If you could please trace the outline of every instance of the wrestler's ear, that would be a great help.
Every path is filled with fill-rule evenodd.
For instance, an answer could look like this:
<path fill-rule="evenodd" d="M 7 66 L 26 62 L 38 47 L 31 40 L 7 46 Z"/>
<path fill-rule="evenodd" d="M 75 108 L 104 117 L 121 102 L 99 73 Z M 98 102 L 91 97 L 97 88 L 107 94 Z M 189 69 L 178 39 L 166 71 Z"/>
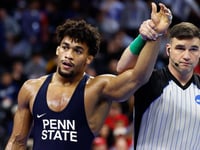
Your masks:
<path fill-rule="evenodd" d="M 58 56 L 59 51 L 60 47 L 61 46 L 57 46 L 56 51 L 56 55 Z"/>
<path fill-rule="evenodd" d="M 94 57 L 95 56 L 89 55 L 87 58 L 87 59 L 86 63 L 89 64 L 93 61 Z"/>

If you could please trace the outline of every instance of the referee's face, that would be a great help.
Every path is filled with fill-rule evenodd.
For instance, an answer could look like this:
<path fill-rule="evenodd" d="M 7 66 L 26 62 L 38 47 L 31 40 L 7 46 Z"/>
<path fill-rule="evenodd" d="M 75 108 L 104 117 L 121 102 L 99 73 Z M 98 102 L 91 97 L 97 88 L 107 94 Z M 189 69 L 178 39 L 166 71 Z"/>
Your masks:
<path fill-rule="evenodd" d="M 172 38 L 170 44 L 167 45 L 168 52 L 169 58 L 169 66 L 170 66 L 180 73 L 186 74 L 191 73 L 193 73 L 193 69 L 195 68 L 199 61 L 200 55 L 200 39 L 196 37 L 192 38 L 182 39 Z"/>

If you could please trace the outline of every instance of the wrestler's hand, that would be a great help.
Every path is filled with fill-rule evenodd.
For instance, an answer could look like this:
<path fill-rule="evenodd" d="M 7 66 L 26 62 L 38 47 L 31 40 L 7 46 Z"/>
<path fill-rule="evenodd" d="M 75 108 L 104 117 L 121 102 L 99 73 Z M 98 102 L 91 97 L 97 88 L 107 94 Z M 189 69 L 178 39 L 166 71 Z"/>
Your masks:
<path fill-rule="evenodd" d="M 167 8 L 164 4 L 160 3 L 159 2 L 160 10 L 161 11 L 157 12 L 157 7 L 155 3 L 152 3 L 152 6 L 151 19 L 153 22 L 155 26 L 154 27 L 155 31 L 159 34 L 164 34 L 166 32 L 172 21 L 172 13 L 171 13 L 170 9 Z"/>
<path fill-rule="evenodd" d="M 156 4 L 152 2 L 152 6 L 151 19 L 144 21 L 141 25 L 139 29 L 140 34 L 144 40 L 155 40 L 160 36 L 164 34 L 167 30 L 169 26 L 170 25 L 172 20 L 172 16 L 171 12 L 165 5 L 160 3 L 159 6 L 160 6 L 160 10 L 161 11 L 157 12 L 157 8 Z"/>

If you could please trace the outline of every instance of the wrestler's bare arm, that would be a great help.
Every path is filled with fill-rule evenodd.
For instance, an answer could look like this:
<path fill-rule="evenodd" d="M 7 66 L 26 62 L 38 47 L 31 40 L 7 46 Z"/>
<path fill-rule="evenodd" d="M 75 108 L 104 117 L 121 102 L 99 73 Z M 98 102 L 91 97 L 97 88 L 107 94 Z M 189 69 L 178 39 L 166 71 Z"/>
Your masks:
<path fill-rule="evenodd" d="M 159 40 L 155 41 L 148 41 L 144 47 L 140 54 L 137 62 L 134 68 L 132 68 L 128 70 L 117 76 L 109 75 L 104 75 L 98 76 L 93 79 L 89 85 L 91 84 L 93 88 L 87 88 L 90 90 L 86 92 L 88 93 L 92 93 L 101 96 L 101 98 L 110 100 L 115 101 L 122 101 L 126 100 L 141 86 L 146 82 L 147 82 L 153 69 L 158 53 L 159 49 L 158 51 Z"/>
<path fill-rule="evenodd" d="M 98 77 L 100 80 L 105 81 L 103 85 L 102 91 L 98 93 L 100 93 L 107 99 L 119 101 L 128 99 L 138 88 L 148 81 L 149 78 L 153 70 L 157 56 L 159 51 L 158 47 L 159 47 L 160 36 L 156 41 L 152 40 L 153 41 L 147 41 L 145 45 L 140 53 L 137 61 L 135 66 L 133 66 L 130 69 L 115 77 L 108 77 L 102 76 L 104 77 Z M 155 28 L 158 34 L 160 34 L 166 31 L 171 23 L 172 16 L 170 10 L 163 4 L 159 4 L 160 6 L 160 10 L 158 13 L 155 3 L 152 3 L 152 10 L 151 17 L 154 23 L 156 24 Z M 99 83 L 97 79 L 96 83 Z"/>
<path fill-rule="evenodd" d="M 158 37 L 157 36 L 165 33 L 171 23 L 172 19 L 172 15 L 170 10 L 164 5 L 160 3 L 160 8 L 161 8 L 159 12 L 157 12 L 157 8 L 155 4 L 156 3 L 152 3 L 152 9 L 151 16 L 151 20 L 147 20 L 142 23 L 139 30 L 141 35 L 143 39 L 149 39 L 154 40 Z M 121 73 L 122 72 L 128 69 L 133 67 L 137 61 L 138 55 L 131 54 L 130 47 L 128 46 L 123 53 L 118 63 L 117 68 L 117 72 Z"/>
<path fill-rule="evenodd" d="M 6 150 L 26 150 L 26 146 L 29 135 L 31 129 L 32 123 L 32 116 L 30 108 L 31 98 L 32 100 L 33 95 L 35 95 L 36 87 L 37 89 L 37 84 L 35 84 L 39 81 L 35 80 L 29 80 L 25 82 L 21 88 L 18 94 L 18 105 L 17 110 L 14 117 L 14 124 L 12 133 L 10 138 L 6 147 Z"/>

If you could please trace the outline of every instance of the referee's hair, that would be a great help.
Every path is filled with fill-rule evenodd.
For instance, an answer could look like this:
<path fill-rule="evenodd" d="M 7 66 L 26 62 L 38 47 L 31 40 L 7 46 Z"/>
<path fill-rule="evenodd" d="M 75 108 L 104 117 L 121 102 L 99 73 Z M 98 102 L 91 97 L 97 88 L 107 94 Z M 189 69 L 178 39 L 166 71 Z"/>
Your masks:
<path fill-rule="evenodd" d="M 200 29 L 196 26 L 193 24 L 189 22 L 181 22 L 181 23 L 174 25 L 169 32 L 169 37 L 170 39 L 176 37 L 174 38 L 180 39 L 193 38 L 195 37 L 200 38 Z"/>

